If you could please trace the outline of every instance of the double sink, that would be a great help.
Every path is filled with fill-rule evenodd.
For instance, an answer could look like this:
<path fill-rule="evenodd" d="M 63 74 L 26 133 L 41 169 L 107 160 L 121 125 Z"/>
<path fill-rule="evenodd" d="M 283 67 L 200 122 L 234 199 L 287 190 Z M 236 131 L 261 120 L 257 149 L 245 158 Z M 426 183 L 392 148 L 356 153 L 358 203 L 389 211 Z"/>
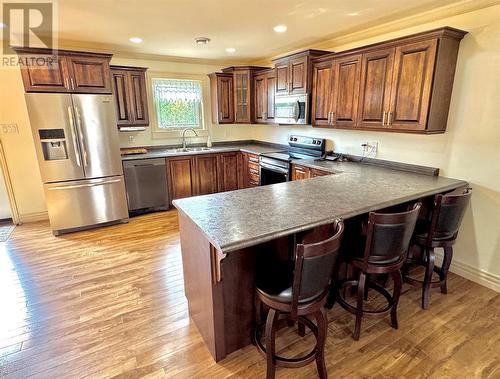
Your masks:
<path fill-rule="evenodd" d="M 214 149 L 207 147 L 194 147 L 192 148 L 176 148 L 165 150 L 168 152 L 174 153 L 187 152 L 193 152 L 210 151 Z"/>

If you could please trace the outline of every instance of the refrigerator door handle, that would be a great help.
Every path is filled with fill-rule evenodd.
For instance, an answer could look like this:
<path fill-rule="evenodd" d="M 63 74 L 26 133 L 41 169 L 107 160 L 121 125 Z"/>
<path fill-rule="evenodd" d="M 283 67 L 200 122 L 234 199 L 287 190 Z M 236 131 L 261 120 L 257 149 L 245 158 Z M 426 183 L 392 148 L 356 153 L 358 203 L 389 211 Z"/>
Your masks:
<path fill-rule="evenodd" d="M 98 186 L 109 184 L 117 183 L 121 181 L 121 179 L 112 179 L 114 180 L 102 181 L 95 183 L 78 184 L 74 185 L 58 186 L 52 187 L 48 187 L 47 189 L 52 191 L 53 190 L 67 190 L 79 188 L 93 187 Z"/>
<path fill-rule="evenodd" d="M 71 131 L 71 135 L 73 143 L 74 151 L 76 159 L 77 166 L 81 167 L 80 150 L 79 152 L 78 146 L 78 142 L 76 137 L 75 130 L 74 120 L 72 108 L 71 106 L 68 106 L 68 115 L 70 126 Z"/>
<path fill-rule="evenodd" d="M 77 127 L 81 145 L 80 145 L 82 150 L 83 162 L 84 167 L 88 166 L 87 156 L 87 152 L 85 144 L 85 139 L 81 125 L 81 117 L 79 112 L 78 107 L 75 106 L 76 117 L 77 123 Z"/>

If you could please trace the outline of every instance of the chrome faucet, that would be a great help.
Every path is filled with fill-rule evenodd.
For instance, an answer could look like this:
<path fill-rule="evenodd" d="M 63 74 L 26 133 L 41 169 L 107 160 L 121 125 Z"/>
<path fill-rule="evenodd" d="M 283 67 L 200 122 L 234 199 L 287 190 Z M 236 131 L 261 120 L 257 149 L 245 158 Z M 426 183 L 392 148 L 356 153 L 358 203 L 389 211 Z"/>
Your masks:
<path fill-rule="evenodd" d="M 182 137 L 182 148 L 185 149 L 186 149 L 186 139 L 185 135 L 187 131 L 191 131 L 196 135 L 194 136 L 198 137 L 197 131 L 192 128 L 187 128 L 183 130 Z"/>

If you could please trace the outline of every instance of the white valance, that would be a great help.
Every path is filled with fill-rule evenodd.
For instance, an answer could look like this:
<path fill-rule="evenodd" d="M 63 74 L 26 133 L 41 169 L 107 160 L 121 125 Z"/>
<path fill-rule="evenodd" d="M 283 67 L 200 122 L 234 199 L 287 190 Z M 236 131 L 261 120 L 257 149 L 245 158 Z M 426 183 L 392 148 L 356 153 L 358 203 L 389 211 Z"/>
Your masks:
<path fill-rule="evenodd" d="M 169 79 L 153 79 L 153 87 L 155 94 L 155 99 L 168 102 L 186 101 L 191 102 L 201 102 L 201 84 L 199 81 L 191 80 Z"/>

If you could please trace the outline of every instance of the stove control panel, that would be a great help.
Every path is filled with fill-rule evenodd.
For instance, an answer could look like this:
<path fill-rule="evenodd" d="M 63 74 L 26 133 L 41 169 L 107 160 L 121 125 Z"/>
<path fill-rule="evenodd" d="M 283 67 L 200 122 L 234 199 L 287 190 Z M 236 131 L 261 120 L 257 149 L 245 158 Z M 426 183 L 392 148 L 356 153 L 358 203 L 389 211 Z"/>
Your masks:
<path fill-rule="evenodd" d="M 320 150 L 324 151 L 326 143 L 326 139 L 305 136 L 295 135 L 290 135 L 288 140 L 291 147 L 297 147 L 309 149 Z"/>

